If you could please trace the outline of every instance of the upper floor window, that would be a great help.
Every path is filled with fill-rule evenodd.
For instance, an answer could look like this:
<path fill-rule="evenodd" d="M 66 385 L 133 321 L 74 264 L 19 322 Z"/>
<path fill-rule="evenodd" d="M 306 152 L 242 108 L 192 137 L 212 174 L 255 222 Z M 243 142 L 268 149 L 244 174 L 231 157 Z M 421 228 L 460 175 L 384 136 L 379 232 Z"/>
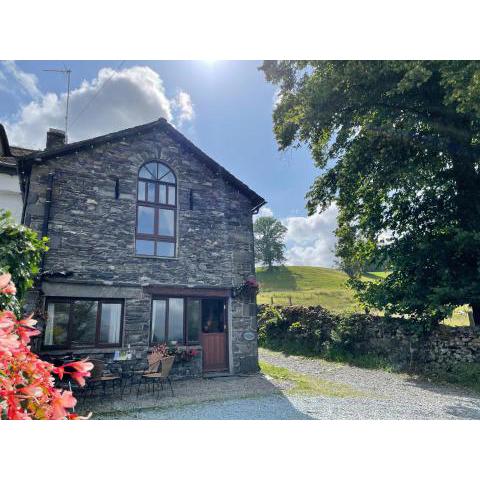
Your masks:
<path fill-rule="evenodd" d="M 140 168 L 138 179 L 137 196 L 136 254 L 148 256 L 175 257 L 176 242 L 177 187 L 175 175 L 165 164 L 158 162 L 149 162 Z"/>

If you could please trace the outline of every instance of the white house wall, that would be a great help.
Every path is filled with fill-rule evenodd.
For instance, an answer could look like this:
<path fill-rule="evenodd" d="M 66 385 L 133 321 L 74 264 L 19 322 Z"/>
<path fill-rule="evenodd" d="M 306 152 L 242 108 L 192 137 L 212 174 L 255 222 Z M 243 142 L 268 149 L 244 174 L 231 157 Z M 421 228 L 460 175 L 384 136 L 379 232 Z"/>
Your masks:
<path fill-rule="evenodd" d="M 12 214 L 13 218 L 19 223 L 21 222 L 22 204 L 22 199 L 17 175 L 11 175 L 4 173 L 0 173 L 0 209 L 9 210 Z"/>

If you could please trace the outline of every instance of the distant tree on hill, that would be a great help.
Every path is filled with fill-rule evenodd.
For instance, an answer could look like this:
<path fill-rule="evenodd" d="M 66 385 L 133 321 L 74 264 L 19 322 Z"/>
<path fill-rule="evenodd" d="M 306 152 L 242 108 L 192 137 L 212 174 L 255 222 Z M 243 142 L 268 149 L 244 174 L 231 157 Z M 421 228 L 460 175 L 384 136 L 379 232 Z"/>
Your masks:
<path fill-rule="evenodd" d="M 255 248 L 255 258 L 257 263 L 260 263 L 267 267 L 268 270 L 271 270 L 274 264 L 282 264 L 285 260 L 284 252 L 285 246 L 284 237 L 288 229 L 278 220 L 271 216 L 257 218 L 254 224 Z"/>

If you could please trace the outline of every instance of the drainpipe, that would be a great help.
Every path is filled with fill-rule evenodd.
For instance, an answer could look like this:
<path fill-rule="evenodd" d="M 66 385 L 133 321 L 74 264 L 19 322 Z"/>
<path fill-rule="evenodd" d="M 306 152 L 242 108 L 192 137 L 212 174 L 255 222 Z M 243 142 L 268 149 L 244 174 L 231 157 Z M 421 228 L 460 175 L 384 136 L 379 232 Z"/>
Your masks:
<path fill-rule="evenodd" d="M 48 175 L 45 204 L 44 209 L 44 214 L 42 228 L 42 232 L 41 234 L 42 238 L 48 236 L 48 226 L 50 217 L 50 213 L 52 200 L 52 193 L 54 174 L 52 171 Z M 40 272 L 43 272 L 45 260 L 45 256 L 46 252 L 43 252 L 42 258 Z"/>
<path fill-rule="evenodd" d="M 22 203 L 21 224 L 25 224 L 25 218 L 28 199 L 29 193 L 31 173 L 31 166 L 27 176 L 23 160 L 20 164 L 17 161 L 17 172 L 19 179 L 21 189 L 22 197 L 23 202 Z"/>

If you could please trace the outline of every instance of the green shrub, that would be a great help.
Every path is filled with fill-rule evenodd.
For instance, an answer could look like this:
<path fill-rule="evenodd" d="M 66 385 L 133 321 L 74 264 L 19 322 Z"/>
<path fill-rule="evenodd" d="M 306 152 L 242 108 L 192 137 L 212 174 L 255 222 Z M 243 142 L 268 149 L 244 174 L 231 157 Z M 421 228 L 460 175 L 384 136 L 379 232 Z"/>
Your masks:
<path fill-rule="evenodd" d="M 27 291 L 33 284 L 34 278 L 39 272 L 39 267 L 42 255 L 48 248 L 46 245 L 47 238 L 39 239 L 36 233 L 26 226 L 17 224 L 12 219 L 9 211 L 0 210 L 0 272 L 4 273 L 9 272 L 12 276 L 12 280 L 15 284 L 17 289 L 17 296 L 20 301 L 23 300 Z"/>
<path fill-rule="evenodd" d="M 430 366 L 426 373 L 430 379 L 438 382 L 442 382 L 459 385 L 465 387 L 470 388 L 480 393 L 480 363 L 457 363 L 449 366 L 441 365 L 443 366 Z"/>
<path fill-rule="evenodd" d="M 284 307 L 276 307 L 267 305 L 260 307 L 258 322 L 258 336 L 260 345 L 272 348 L 279 348 L 288 346 L 289 349 L 300 353 L 317 353 L 323 350 L 323 345 L 330 337 L 331 326 L 335 320 L 335 315 L 319 306 L 315 307 L 311 306 L 305 307 L 300 306 Z"/>
<path fill-rule="evenodd" d="M 354 354 L 363 354 L 368 352 L 367 345 L 372 336 L 372 328 L 369 327 L 374 318 L 369 315 L 361 314 L 344 314 L 338 315 L 331 331 L 330 338 L 328 345 L 328 349 L 340 352 Z"/>

